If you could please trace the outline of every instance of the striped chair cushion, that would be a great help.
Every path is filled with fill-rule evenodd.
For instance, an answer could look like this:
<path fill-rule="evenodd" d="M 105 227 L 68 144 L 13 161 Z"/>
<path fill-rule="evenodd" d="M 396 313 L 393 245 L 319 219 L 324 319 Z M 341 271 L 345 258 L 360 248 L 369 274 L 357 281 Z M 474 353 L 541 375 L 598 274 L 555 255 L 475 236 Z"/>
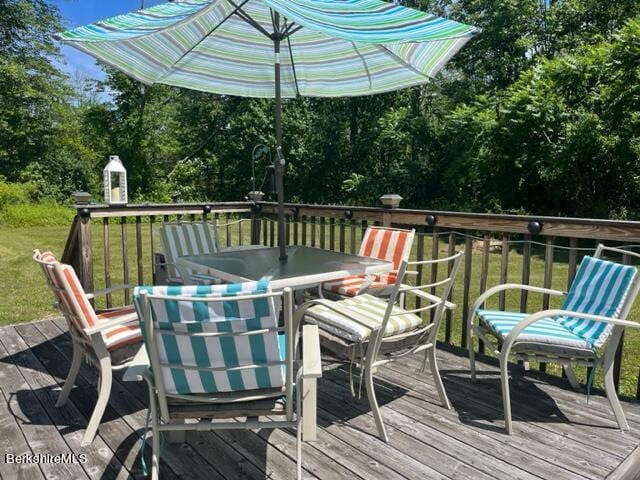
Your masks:
<path fill-rule="evenodd" d="M 55 270 L 57 285 L 63 288 L 60 294 L 65 305 L 69 307 L 71 312 L 75 312 L 78 320 L 75 324 L 82 330 L 87 327 L 91 327 L 97 324 L 98 320 L 97 316 L 78 278 L 74 269 L 69 265 L 59 263 L 60 268 Z"/>
<path fill-rule="evenodd" d="M 123 321 L 122 325 L 112 327 L 102 332 L 102 336 L 106 347 L 108 351 L 112 352 L 128 345 L 137 344 L 142 342 L 142 336 L 138 320 L 138 316 L 134 306 L 130 306 L 102 313 L 97 315 L 98 323 L 103 321 L 112 320 L 117 318 Z"/>
<path fill-rule="evenodd" d="M 153 295 L 192 297 L 188 300 L 160 299 L 150 299 L 156 350 L 161 367 L 161 374 L 166 392 L 172 394 L 212 393 L 283 387 L 284 383 L 282 363 L 283 354 L 276 329 L 279 310 L 272 298 L 233 301 L 234 296 L 270 292 L 268 281 L 260 281 L 237 284 L 214 285 L 137 287 L 134 293 L 134 303 L 140 312 L 140 292 L 144 290 Z M 267 328 L 266 332 L 250 335 L 207 337 L 188 334 L 223 332 L 248 332 Z M 229 301 L 208 303 L 197 301 L 197 297 L 228 297 Z M 258 363 L 265 366 L 252 367 Z M 188 335 L 174 335 L 180 333 Z"/>
<path fill-rule="evenodd" d="M 552 318 L 545 318 L 525 328 L 518 337 L 518 344 L 530 344 L 553 345 L 567 347 L 571 349 L 592 350 L 592 346 L 586 341 L 572 332 Z M 524 313 L 507 312 L 490 310 L 478 310 L 477 315 L 496 337 L 503 341 L 513 328 L 518 323 L 530 314 Z M 515 351 L 524 350 L 528 348 L 518 348 L 517 345 L 513 347 Z"/>
<path fill-rule="evenodd" d="M 50 251 L 45 251 L 40 254 L 40 260 L 41 260 L 47 263 L 53 263 L 57 262 L 57 260 L 54 254 Z"/>
<path fill-rule="evenodd" d="M 349 341 L 366 341 L 369 337 L 372 330 L 381 326 L 387 306 L 387 301 L 368 294 L 365 294 L 335 302 L 338 306 L 349 310 L 367 325 L 364 325 L 331 310 L 323 305 L 317 305 L 310 308 L 307 312 L 308 320 L 331 333 Z M 415 314 L 411 313 L 402 314 L 403 310 L 398 306 L 394 306 L 391 313 L 400 315 L 392 315 L 389 319 L 383 336 L 389 336 L 402 333 L 414 329 L 423 323 L 421 318 Z"/>
<path fill-rule="evenodd" d="M 414 233 L 413 231 L 373 227 L 369 227 L 365 232 L 360 246 L 359 255 L 393 262 L 394 268 L 396 271 L 404 259 L 408 258 Z M 365 280 L 365 276 L 351 276 L 322 284 L 324 290 L 344 296 L 354 296 L 358 294 Z M 370 290 L 378 290 L 386 288 L 395 283 L 397 275 L 393 272 L 376 276 L 369 287 Z"/>
<path fill-rule="evenodd" d="M 618 317 L 625 302 L 628 293 L 637 272 L 636 267 L 623 265 L 617 263 L 585 256 L 576 275 L 562 308 L 567 310 L 616 318 Z M 558 318 L 559 323 L 578 336 L 597 348 L 603 345 L 613 328 L 611 324 L 572 317 Z"/>
<path fill-rule="evenodd" d="M 105 346 L 110 353 L 117 356 L 119 360 L 127 360 L 130 355 L 123 356 L 116 352 L 127 346 L 142 343 L 142 337 L 135 307 L 130 306 L 101 313 L 96 315 L 94 310 L 87 298 L 74 270 L 71 266 L 58 263 L 52 252 L 44 252 L 39 255 L 40 260 L 47 263 L 43 268 L 48 281 L 54 288 L 54 294 L 61 307 L 62 312 L 81 335 L 85 336 L 84 331 L 85 326 L 93 325 L 116 318 L 122 319 L 124 323 L 106 330 L 101 333 Z M 61 267 L 62 277 L 56 276 L 55 264 Z M 76 315 L 74 300 L 78 303 L 81 315 Z M 134 349 L 131 354 L 136 354 Z M 113 363 L 120 363 L 118 360 Z"/>
<path fill-rule="evenodd" d="M 180 256 L 215 253 L 217 250 L 214 227 L 208 223 L 185 223 L 183 224 L 166 224 L 161 227 L 160 234 L 165 256 L 168 264 L 170 276 L 175 277 L 179 276 L 173 265 Z"/>
<path fill-rule="evenodd" d="M 407 241 L 413 237 L 413 231 L 373 227 L 369 227 L 366 231 L 360 246 L 359 255 L 384 260 L 392 261 L 394 265 L 394 269 L 398 269 L 402 261 L 408 254 L 410 246 Z"/>
<path fill-rule="evenodd" d="M 323 289 L 339 295 L 352 297 L 357 295 L 359 291 L 363 288 L 366 278 L 364 275 L 355 275 L 332 281 L 323 283 Z M 372 291 L 384 289 L 394 285 L 397 277 L 397 275 L 390 273 L 383 276 L 376 276 L 374 280 L 368 285 L 368 289 Z"/>

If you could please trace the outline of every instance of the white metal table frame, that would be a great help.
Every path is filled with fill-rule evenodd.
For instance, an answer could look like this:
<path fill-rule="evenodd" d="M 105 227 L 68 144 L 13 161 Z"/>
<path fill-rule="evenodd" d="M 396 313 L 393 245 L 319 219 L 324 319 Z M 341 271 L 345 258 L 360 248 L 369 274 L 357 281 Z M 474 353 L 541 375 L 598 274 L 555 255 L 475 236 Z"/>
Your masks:
<path fill-rule="evenodd" d="M 342 259 L 342 265 L 334 270 L 329 269 L 325 271 L 282 278 L 276 278 L 280 267 L 274 263 L 274 267 L 271 271 L 272 275 L 263 275 L 260 279 L 269 278 L 272 290 L 280 290 L 288 287 L 295 291 L 316 286 L 321 283 L 355 275 L 377 275 L 393 271 L 393 263 L 384 260 L 304 246 L 288 246 L 287 250 L 288 254 L 288 262 L 296 261 L 296 253 L 301 252 L 307 255 L 315 256 L 324 255 L 333 259 L 327 263 L 339 263 Z M 222 252 L 200 256 L 189 256 L 177 258 L 176 263 L 182 267 L 219 278 L 228 282 L 239 282 L 254 281 L 259 279 L 231 273 L 219 267 L 203 264 L 205 258 L 225 259 L 231 262 L 250 261 L 258 252 L 267 250 L 274 254 L 280 253 L 277 247 L 265 247 L 261 249 L 254 249 L 230 252 Z M 238 256 L 245 258 L 240 260 Z M 276 256 L 275 262 L 279 261 Z M 201 257 L 200 262 L 197 257 Z"/>

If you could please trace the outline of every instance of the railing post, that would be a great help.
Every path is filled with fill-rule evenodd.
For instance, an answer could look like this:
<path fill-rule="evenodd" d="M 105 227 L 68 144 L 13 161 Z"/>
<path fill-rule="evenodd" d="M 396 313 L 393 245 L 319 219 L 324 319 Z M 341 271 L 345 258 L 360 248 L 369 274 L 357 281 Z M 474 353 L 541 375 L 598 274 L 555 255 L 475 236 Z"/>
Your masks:
<path fill-rule="evenodd" d="M 91 228 L 91 213 L 89 209 L 81 206 L 78 210 L 79 221 L 78 240 L 79 251 L 77 272 L 82 286 L 86 292 L 93 292 L 94 288 L 93 275 L 92 235 Z"/>
<path fill-rule="evenodd" d="M 384 208 L 390 210 L 397 209 L 399 206 L 402 199 L 401 195 L 395 194 L 385 194 L 379 198 Z M 383 227 L 390 227 L 392 224 L 392 216 L 391 212 L 384 211 L 383 214 Z"/>

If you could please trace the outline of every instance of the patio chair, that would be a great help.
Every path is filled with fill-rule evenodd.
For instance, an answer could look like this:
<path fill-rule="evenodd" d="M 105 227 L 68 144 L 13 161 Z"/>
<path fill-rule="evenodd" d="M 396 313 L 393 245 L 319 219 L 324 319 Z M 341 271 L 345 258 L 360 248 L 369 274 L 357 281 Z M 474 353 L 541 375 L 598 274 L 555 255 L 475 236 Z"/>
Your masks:
<path fill-rule="evenodd" d="M 220 245 L 217 225 L 207 222 L 185 222 L 183 223 L 164 223 L 160 229 L 160 235 L 164 258 L 156 260 L 156 272 L 164 266 L 167 270 L 168 278 L 166 279 L 167 283 L 178 284 L 219 284 L 224 282 L 216 277 L 196 272 L 188 268 L 181 268 L 175 263 L 180 256 L 191 255 L 208 254 L 230 249 L 221 249 Z M 230 248 L 234 249 L 243 249 L 262 248 L 262 246 L 248 245 Z"/>
<path fill-rule="evenodd" d="M 492 349 L 499 359 L 506 432 L 510 435 L 513 430 L 511 414 L 508 369 L 508 361 L 511 356 L 526 362 L 534 360 L 561 364 L 572 387 L 578 391 L 580 387 L 571 365 L 581 365 L 593 368 L 587 383 L 589 392 L 595 370 L 599 365 L 603 364 L 605 392 L 611 406 L 620 429 L 625 430 L 629 428 L 616 393 L 613 377 L 614 358 L 624 327 L 640 327 L 637 323 L 625 320 L 640 289 L 640 284 L 636 267 L 624 265 L 601 259 L 604 251 L 640 257 L 637 253 L 599 245 L 593 257 L 585 256 L 582 261 L 568 293 L 529 285 L 505 284 L 490 288 L 477 299 L 467 318 L 467 326 L 471 376 L 472 380 L 476 379 L 475 357 L 473 338 L 475 334 Z M 517 289 L 565 297 L 562 307 L 529 314 L 486 309 L 482 307 L 492 295 L 512 289 Z M 477 325 L 472 324 L 475 316 L 479 321 Z"/>
<path fill-rule="evenodd" d="M 438 371 L 436 357 L 436 343 L 440 322 L 446 307 L 445 299 L 449 296 L 463 253 L 459 252 L 452 256 L 436 260 L 409 262 L 405 260 L 400 263 L 395 282 L 388 300 L 366 294 L 337 301 L 325 299 L 314 299 L 303 304 L 296 312 L 296 319 L 304 317 L 306 323 L 320 326 L 321 344 L 339 358 L 357 365 L 360 369 L 360 383 L 364 382 L 367 395 L 380 438 L 386 442 L 388 438 L 377 402 L 374 389 L 373 376 L 380 366 L 409 354 L 425 351 L 425 364 L 428 359 L 442 406 L 450 410 L 451 407 Z M 446 278 L 425 285 L 409 286 L 401 283 L 407 272 L 407 268 L 436 264 L 442 267 L 448 265 L 450 269 Z M 425 304 L 412 309 L 403 308 L 396 303 L 400 294 L 411 295 Z M 429 323 L 423 320 L 418 313 L 433 310 L 433 321 Z M 424 291 L 433 287 L 437 288 L 438 296 Z M 351 388 L 354 395 L 353 380 L 351 378 Z"/>
<path fill-rule="evenodd" d="M 328 298 L 337 299 L 352 297 L 365 293 L 375 296 L 389 296 L 395 284 L 401 262 L 409 259 L 415 231 L 394 228 L 373 226 L 367 228 L 362 239 L 358 255 L 394 262 L 394 271 L 376 276 L 355 275 L 332 281 L 323 283 L 319 289 L 319 296 Z"/>
<path fill-rule="evenodd" d="M 110 394 L 112 382 L 112 371 L 127 368 L 141 346 L 142 338 L 134 306 L 125 307 L 99 312 L 95 311 L 90 301 L 98 296 L 134 287 L 130 285 L 115 286 L 89 294 L 85 293 L 74 270 L 71 266 L 58 262 L 52 253 L 34 250 L 33 260 L 40 265 L 48 285 L 52 291 L 56 300 L 55 306 L 61 311 L 66 320 L 73 345 L 73 355 L 70 369 L 55 406 L 60 407 L 66 404 L 68 397 L 78 375 L 82 360 L 86 360 L 100 370 L 100 380 L 98 398 L 84 435 L 82 442 L 83 446 L 92 443 L 102 419 Z"/>
<path fill-rule="evenodd" d="M 316 380 L 321 376 L 320 349 L 317 326 L 305 326 L 300 337 L 298 325 L 292 318 L 292 291 L 272 292 L 268 281 L 224 285 L 136 287 L 133 300 L 140 316 L 145 339 L 147 360 L 141 361 L 149 388 L 152 437 L 152 479 L 158 479 L 160 433 L 231 429 L 294 428 L 296 432 L 297 479 L 301 479 L 301 440 L 315 440 L 316 416 Z M 283 303 L 284 327 L 278 326 L 281 299 Z M 192 424 L 185 419 L 200 419 Z"/>

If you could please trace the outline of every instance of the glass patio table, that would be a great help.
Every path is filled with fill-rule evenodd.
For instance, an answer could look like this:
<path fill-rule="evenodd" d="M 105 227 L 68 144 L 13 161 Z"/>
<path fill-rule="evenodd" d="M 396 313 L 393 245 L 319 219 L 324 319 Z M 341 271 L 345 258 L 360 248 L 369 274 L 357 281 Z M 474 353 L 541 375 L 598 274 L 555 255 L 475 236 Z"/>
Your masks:
<path fill-rule="evenodd" d="M 194 255 L 180 257 L 176 262 L 179 266 L 220 278 L 225 281 L 232 282 L 254 281 L 264 279 L 270 280 L 272 288 L 276 291 L 287 287 L 297 290 L 313 286 L 323 282 L 334 280 L 351 275 L 362 275 L 388 273 L 393 269 L 393 264 L 387 261 L 350 254 L 335 252 L 317 248 L 302 246 L 287 246 L 287 262 L 279 261 L 279 249 L 267 247 L 228 251 L 223 251 L 213 254 Z"/>

